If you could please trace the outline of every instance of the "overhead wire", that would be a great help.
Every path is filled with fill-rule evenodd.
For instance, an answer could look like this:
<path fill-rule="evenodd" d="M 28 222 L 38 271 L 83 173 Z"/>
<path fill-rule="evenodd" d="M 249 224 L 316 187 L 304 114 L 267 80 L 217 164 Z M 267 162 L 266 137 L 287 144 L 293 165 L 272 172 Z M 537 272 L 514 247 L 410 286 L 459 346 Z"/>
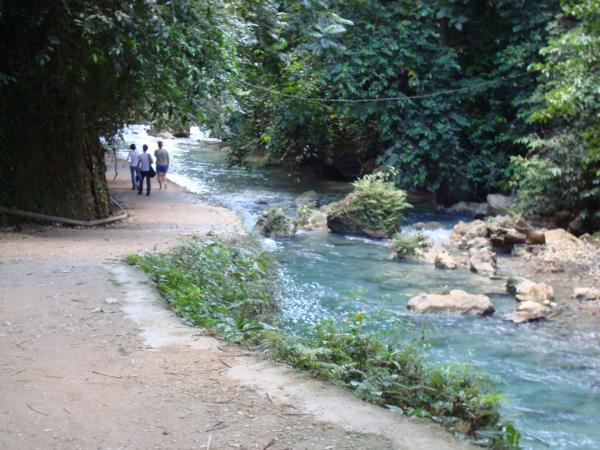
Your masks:
<path fill-rule="evenodd" d="M 322 98 L 310 97 L 280 92 L 263 86 L 256 85 L 240 78 L 239 81 L 253 89 L 258 90 L 282 97 L 316 103 L 345 103 L 349 104 L 389 102 L 428 98 L 462 92 L 466 92 L 489 85 L 496 84 L 500 81 L 506 81 L 520 78 L 534 73 L 530 71 L 508 77 L 502 77 L 499 79 L 483 81 L 474 85 L 453 89 L 449 89 L 423 94 L 361 99 L 337 98 L 330 99 L 328 98 Z"/>

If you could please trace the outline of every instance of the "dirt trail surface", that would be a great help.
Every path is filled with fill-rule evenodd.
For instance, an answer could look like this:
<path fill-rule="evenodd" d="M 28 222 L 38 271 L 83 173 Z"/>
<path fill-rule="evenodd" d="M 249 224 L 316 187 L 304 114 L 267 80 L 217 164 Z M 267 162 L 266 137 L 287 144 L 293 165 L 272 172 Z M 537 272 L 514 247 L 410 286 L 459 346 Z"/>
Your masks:
<path fill-rule="evenodd" d="M 207 336 L 181 323 L 167 308 L 147 276 L 121 262 L 122 257 L 131 252 L 152 249 L 163 250 L 192 235 L 242 233 L 239 219 L 228 210 L 206 204 L 171 183 L 167 191 L 154 190 L 149 198 L 130 190 L 127 167 L 121 167 L 121 175 L 111 186 L 113 195 L 131 215 L 127 220 L 108 226 L 87 229 L 28 225 L 17 231 L 5 229 L 0 234 L 0 449 L 214 449 L 243 448 L 254 449 L 313 448 L 326 449 L 355 448 L 458 449 L 467 447 L 433 424 L 415 422 L 357 400 L 345 392 Z"/>

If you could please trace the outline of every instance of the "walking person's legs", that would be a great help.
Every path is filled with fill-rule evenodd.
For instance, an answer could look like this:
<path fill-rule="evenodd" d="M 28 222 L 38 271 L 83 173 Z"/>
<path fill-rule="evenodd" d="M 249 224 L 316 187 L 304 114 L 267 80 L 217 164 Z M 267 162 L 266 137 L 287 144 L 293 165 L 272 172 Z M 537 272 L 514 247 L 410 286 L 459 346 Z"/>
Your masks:
<path fill-rule="evenodd" d="M 151 187 L 151 177 L 149 176 L 149 172 L 146 173 L 147 186 L 147 190 L 146 195 L 148 196 L 150 195 Z"/>
<path fill-rule="evenodd" d="M 140 183 L 138 189 L 138 195 L 141 195 L 143 190 L 144 177 L 147 177 L 147 173 L 145 171 L 141 171 L 140 174 Z"/>
<path fill-rule="evenodd" d="M 130 165 L 131 178 L 132 184 L 132 189 L 135 189 L 136 187 L 136 181 L 135 179 L 137 170 L 136 166 L 132 166 Z"/>

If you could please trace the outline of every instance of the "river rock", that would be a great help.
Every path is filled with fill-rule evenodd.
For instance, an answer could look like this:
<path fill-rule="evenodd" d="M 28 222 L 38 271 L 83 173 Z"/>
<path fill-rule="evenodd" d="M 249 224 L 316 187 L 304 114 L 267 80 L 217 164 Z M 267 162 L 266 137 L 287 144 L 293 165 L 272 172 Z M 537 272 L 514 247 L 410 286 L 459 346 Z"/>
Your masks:
<path fill-rule="evenodd" d="M 443 269 L 455 269 L 457 265 L 454 259 L 450 254 L 447 249 L 438 242 L 428 238 L 421 241 L 415 250 L 415 254 L 418 258 L 434 264 L 436 268 Z M 396 259 L 397 255 L 392 256 Z"/>
<path fill-rule="evenodd" d="M 575 287 L 572 298 L 577 300 L 590 301 L 596 301 L 600 300 L 600 289 L 596 288 L 580 287 Z"/>
<path fill-rule="evenodd" d="M 182 127 L 177 129 L 173 132 L 173 136 L 177 137 L 178 138 L 186 138 L 190 136 L 190 129 L 186 127 Z"/>
<path fill-rule="evenodd" d="M 569 250 L 581 248 L 584 244 L 580 239 L 563 229 L 558 229 L 548 230 L 544 232 L 546 245 L 554 248 L 557 250 Z"/>
<path fill-rule="evenodd" d="M 496 255 L 490 248 L 485 245 L 481 245 L 485 243 L 484 241 L 480 239 L 480 245 L 469 248 L 469 269 L 473 272 L 482 274 L 491 278 L 496 275 L 497 267 Z"/>
<path fill-rule="evenodd" d="M 272 206 L 265 209 L 258 218 L 256 224 L 256 228 L 263 236 L 270 237 L 289 238 L 294 236 L 295 232 L 295 225 L 293 219 L 290 217 L 282 206 Z"/>
<path fill-rule="evenodd" d="M 478 295 L 470 294 L 462 290 L 452 290 L 447 294 L 421 294 L 409 300 L 407 308 L 419 313 L 440 312 L 449 312 L 465 314 L 465 313 L 485 315 L 492 314 L 495 310 L 489 297 L 482 295 Z"/>
<path fill-rule="evenodd" d="M 488 224 L 481 220 L 477 220 L 466 223 L 461 221 L 454 227 L 449 241 L 457 243 L 458 247 L 464 249 L 471 248 L 469 243 L 475 239 L 479 238 L 488 239 L 489 233 Z"/>
<path fill-rule="evenodd" d="M 477 217 L 482 217 L 486 216 L 490 214 L 489 208 L 487 203 L 467 202 L 461 201 L 449 207 L 444 209 L 443 211 L 449 214 L 462 215 Z"/>
<path fill-rule="evenodd" d="M 545 319 L 552 311 L 552 309 L 542 304 L 535 301 L 525 301 L 517 303 L 513 312 L 504 316 L 504 319 L 516 323 L 521 323 Z"/>
<path fill-rule="evenodd" d="M 491 242 L 494 247 L 502 249 L 509 250 L 515 245 L 520 244 L 524 244 L 527 240 L 527 236 L 514 228 L 507 228 L 495 225 L 491 225 L 489 228 L 489 237 Z"/>
<path fill-rule="evenodd" d="M 418 231 L 425 230 L 434 230 L 443 228 L 443 224 L 439 222 L 433 221 L 429 221 L 431 222 L 418 222 L 413 224 L 413 228 Z"/>
<path fill-rule="evenodd" d="M 174 138 L 173 134 L 168 131 L 164 130 L 157 130 L 152 127 L 147 130 L 148 135 L 162 139 L 172 139 Z"/>
<path fill-rule="evenodd" d="M 435 254 L 434 259 L 434 264 L 436 268 L 442 269 L 446 269 L 451 270 L 456 269 L 457 265 L 453 257 L 445 250 L 439 252 Z"/>
<path fill-rule="evenodd" d="M 512 201 L 510 197 L 504 195 L 496 194 L 489 194 L 486 198 L 487 203 L 489 210 L 491 214 L 506 214 L 510 207 Z"/>
<path fill-rule="evenodd" d="M 552 287 L 545 283 L 536 283 L 530 280 L 519 278 L 515 279 L 513 278 L 508 278 L 506 285 L 506 289 L 508 293 L 515 296 L 515 299 L 519 302 L 526 302 L 531 301 L 543 304 L 548 304 L 554 300 L 554 292 Z"/>
<path fill-rule="evenodd" d="M 309 190 L 311 191 L 307 191 L 300 195 L 295 199 L 295 203 L 297 207 L 301 207 L 300 206 L 313 204 L 314 206 L 318 206 L 318 199 L 317 195 L 315 191 Z"/>

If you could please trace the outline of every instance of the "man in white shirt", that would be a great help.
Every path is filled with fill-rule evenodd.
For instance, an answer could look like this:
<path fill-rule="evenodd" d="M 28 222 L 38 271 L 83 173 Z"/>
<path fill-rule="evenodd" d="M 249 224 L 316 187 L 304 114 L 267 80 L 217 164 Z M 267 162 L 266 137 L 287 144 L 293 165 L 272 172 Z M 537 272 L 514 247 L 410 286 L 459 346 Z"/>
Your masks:
<path fill-rule="evenodd" d="M 148 146 L 144 144 L 143 147 L 143 152 L 138 157 L 138 168 L 141 175 L 141 179 L 138 191 L 138 195 L 141 195 L 143 190 L 144 178 L 146 179 L 147 186 L 147 190 L 146 195 L 149 196 L 151 188 L 151 172 L 153 160 L 151 156 L 147 152 Z"/>
<path fill-rule="evenodd" d="M 132 185 L 132 189 L 136 189 L 138 184 L 136 179 L 138 175 L 138 163 L 139 153 L 136 149 L 135 144 L 131 144 L 127 159 L 130 161 L 130 168 Z"/>

